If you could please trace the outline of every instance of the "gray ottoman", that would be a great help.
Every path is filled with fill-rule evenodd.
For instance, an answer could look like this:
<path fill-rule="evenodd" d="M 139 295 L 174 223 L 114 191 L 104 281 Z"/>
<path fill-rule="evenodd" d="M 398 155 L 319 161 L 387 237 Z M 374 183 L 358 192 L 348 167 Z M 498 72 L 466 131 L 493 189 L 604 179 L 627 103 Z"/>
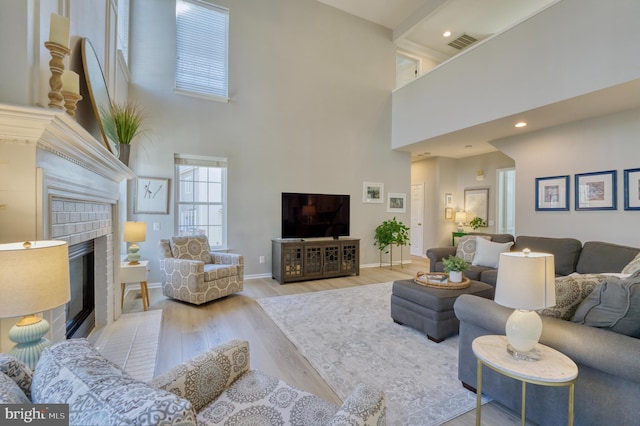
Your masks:
<path fill-rule="evenodd" d="M 489 299 L 494 299 L 494 286 L 478 281 L 471 281 L 470 286 L 464 289 L 452 290 L 427 287 L 417 284 L 412 280 L 402 280 L 393 282 L 391 301 L 391 316 L 395 323 L 409 326 L 425 333 L 430 340 L 438 343 L 449 337 L 458 333 L 459 322 L 454 313 L 453 305 L 458 296 L 464 294 L 470 294 Z"/>

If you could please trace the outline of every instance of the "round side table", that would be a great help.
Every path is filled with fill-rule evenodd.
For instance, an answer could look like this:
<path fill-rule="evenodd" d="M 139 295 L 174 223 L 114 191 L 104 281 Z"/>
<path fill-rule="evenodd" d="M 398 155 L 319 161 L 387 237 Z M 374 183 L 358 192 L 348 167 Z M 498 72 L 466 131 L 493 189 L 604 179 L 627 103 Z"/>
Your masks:
<path fill-rule="evenodd" d="M 568 414 L 568 425 L 573 426 L 574 392 L 575 384 L 578 374 L 578 368 L 572 360 L 560 352 L 545 345 L 539 344 L 535 347 L 542 353 L 538 361 L 526 361 L 518 360 L 509 354 L 506 349 L 508 343 L 506 336 L 492 335 L 484 335 L 473 340 L 472 349 L 477 359 L 477 394 L 476 425 L 481 426 L 482 369 L 484 365 L 503 375 L 513 378 L 522 382 L 522 401 L 521 424 L 525 426 L 526 410 L 526 384 L 529 383 L 546 386 L 569 386 Z"/>

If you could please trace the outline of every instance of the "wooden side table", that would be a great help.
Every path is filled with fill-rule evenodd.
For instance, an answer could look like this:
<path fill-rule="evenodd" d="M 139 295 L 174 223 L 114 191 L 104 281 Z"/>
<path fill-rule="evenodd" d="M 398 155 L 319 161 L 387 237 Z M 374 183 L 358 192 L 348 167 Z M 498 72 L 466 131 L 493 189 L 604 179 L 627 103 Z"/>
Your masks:
<path fill-rule="evenodd" d="M 122 262 L 120 274 L 121 282 L 121 308 L 123 307 L 126 283 L 140 283 L 141 293 L 144 312 L 146 311 L 149 305 L 149 297 L 147 283 L 147 269 L 148 261 L 144 260 L 135 265 L 131 265 L 127 262 Z"/>
<path fill-rule="evenodd" d="M 477 392 L 476 425 L 481 426 L 482 371 L 484 365 L 503 375 L 513 378 L 522 382 L 522 391 L 521 395 L 522 401 L 521 424 L 525 426 L 526 412 L 526 384 L 529 383 L 546 386 L 569 386 L 568 414 L 568 425 L 573 426 L 574 396 L 574 390 L 578 372 L 577 366 L 570 358 L 558 351 L 542 344 L 538 344 L 536 348 L 540 350 L 541 356 L 540 360 L 534 361 L 527 361 L 517 360 L 506 351 L 507 341 L 506 336 L 486 335 L 475 339 L 472 344 L 473 353 L 477 358 Z"/>

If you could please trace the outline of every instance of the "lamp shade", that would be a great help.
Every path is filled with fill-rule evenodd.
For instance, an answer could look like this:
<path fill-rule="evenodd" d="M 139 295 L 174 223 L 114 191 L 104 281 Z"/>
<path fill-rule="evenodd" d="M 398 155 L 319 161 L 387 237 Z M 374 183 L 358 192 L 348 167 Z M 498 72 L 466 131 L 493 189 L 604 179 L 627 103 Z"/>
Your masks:
<path fill-rule="evenodd" d="M 455 213 L 455 219 L 454 217 L 455 222 L 459 222 L 461 223 L 466 222 L 467 218 L 467 213 L 463 211 L 459 211 Z"/>
<path fill-rule="evenodd" d="M 135 243 L 140 242 L 144 242 L 146 239 L 146 222 L 136 222 L 128 221 L 124 223 L 124 242 L 131 242 Z"/>
<path fill-rule="evenodd" d="M 496 285 L 495 302 L 503 306 L 516 309 L 533 310 L 556 305 L 555 296 L 555 279 L 554 258 L 552 254 L 530 252 L 526 249 L 522 252 L 500 253 L 499 265 Z"/>
<path fill-rule="evenodd" d="M 33 314 L 49 310 L 67 303 L 70 299 L 70 284 L 68 247 L 66 241 L 34 241 L 25 243 L 0 244 L 0 288 L 2 292 L 2 301 L 0 305 L 0 318 L 6 318 Z"/>

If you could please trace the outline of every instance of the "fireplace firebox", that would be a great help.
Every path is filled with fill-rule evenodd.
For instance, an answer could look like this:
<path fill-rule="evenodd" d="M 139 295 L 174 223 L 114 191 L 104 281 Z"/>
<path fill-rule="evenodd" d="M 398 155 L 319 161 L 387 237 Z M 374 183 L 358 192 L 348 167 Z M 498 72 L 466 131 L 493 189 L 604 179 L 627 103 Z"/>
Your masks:
<path fill-rule="evenodd" d="M 76 338 L 87 337 L 95 325 L 95 279 L 94 240 L 90 240 L 82 243 L 75 244 L 69 247 L 69 255 L 71 299 L 66 306 L 66 338 Z"/>

